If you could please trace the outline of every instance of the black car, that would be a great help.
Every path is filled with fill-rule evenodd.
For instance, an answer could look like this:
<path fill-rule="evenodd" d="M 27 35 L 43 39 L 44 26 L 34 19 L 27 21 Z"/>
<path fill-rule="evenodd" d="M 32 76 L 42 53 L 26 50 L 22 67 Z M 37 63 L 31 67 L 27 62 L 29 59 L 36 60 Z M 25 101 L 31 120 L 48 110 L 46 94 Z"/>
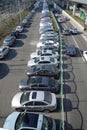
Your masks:
<path fill-rule="evenodd" d="M 55 77 L 53 78 L 58 79 L 59 75 L 59 71 L 58 68 L 54 65 L 46 65 L 42 64 L 44 65 L 39 65 L 28 67 L 27 71 L 27 75 L 30 76 L 42 76 Z"/>
<path fill-rule="evenodd" d="M 21 80 L 19 85 L 19 89 L 22 90 L 35 90 L 48 91 L 55 92 L 55 93 L 59 91 L 59 85 L 58 81 L 53 78 L 49 77 L 41 76 L 34 76 L 30 77 L 27 77 Z"/>
<path fill-rule="evenodd" d="M 19 31 L 15 30 L 12 30 L 11 32 L 11 36 L 15 36 L 17 39 L 19 35 Z"/>
<path fill-rule="evenodd" d="M 66 54 L 70 56 L 76 56 L 77 52 L 76 51 L 76 47 L 74 45 L 70 44 L 66 46 Z"/>

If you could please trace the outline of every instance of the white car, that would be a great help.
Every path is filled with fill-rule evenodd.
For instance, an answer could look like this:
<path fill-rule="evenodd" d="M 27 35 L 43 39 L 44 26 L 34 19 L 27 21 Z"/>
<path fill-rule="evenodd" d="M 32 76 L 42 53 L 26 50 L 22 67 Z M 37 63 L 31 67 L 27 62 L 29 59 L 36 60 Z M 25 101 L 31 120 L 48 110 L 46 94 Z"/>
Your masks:
<path fill-rule="evenodd" d="M 8 116 L 5 121 L 3 127 L 4 129 L 13 130 L 56 130 L 56 124 L 55 120 L 50 117 L 50 116 L 43 114 L 41 114 L 33 112 L 27 112 L 29 111 L 25 112 L 15 112 L 17 111 L 13 112 L 9 115 Z"/>
<path fill-rule="evenodd" d="M 70 31 L 74 36 L 74 34 L 78 34 L 78 32 L 77 28 L 73 28 L 75 27 L 71 28 L 70 27 Z"/>
<path fill-rule="evenodd" d="M 10 46 L 0 46 L 0 59 L 3 59 L 8 53 L 10 48 L 8 47 Z"/>
<path fill-rule="evenodd" d="M 58 60 L 55 58 L 48 56 L 41 56 L 43 57 L 38 57 L 34 59 L 30 59 L 28 62 L 27 66 L 29 67 L 30 66 L 41 64 L 56 64 L 54 65 L 58 66 Z"/>
<path fill-rule="evenodd" d="M 87 62 L 87 51 L 84 51 L 83 54 L 84 57 Z"/>
<path fill-rule="evenodd" d="M 40 27 L 42 27 L 46 25 L 49 26 L 49 25 L 52 26 L 53 25 L 52 22 L 40 22 Z"/>
<path fill-rule="evenodd" d="M 52 46 L 57 46 L 58 47 L 59 46 L 59 42 L 56 42 L 52 40 L 45 40 L 47 41 L 37 43 L 37 48 L 43 46 L 47 45 Z"/>
<path fill-rule="evenodd" d="M 56 109 L 57 105 L 56 95 L 53 93 L 45 91 L 28 91 L 24 92 L 20 92 L 15 95 L 12 100 L 11 104 L 12 108 L 13 108 L 19 111 L 29 110 L 30 111 L 52 111 Z"/>
<path fill-rule="evenodd" d="M 21 33 L 22 32 L 24 28 L 21 26 L 17 26 L 16 29 L 18 31 Z"/>
<path fill-rule="evenodd" d="M 59 59 L 59 55 L 58 52 L 54 52 L 51 50 L 41 50 L 43 51 L 39 51 L 31 53 L 30 58 L 33 59 L 37 57 L 44 56 L 48 56 Z"/>
<path fill-rule="evenodd" d="M 57 34 L 54 32 L 48 32 L 41 34 L 41 37 L 50 36 L 58 38 L 58 34 Z"/>

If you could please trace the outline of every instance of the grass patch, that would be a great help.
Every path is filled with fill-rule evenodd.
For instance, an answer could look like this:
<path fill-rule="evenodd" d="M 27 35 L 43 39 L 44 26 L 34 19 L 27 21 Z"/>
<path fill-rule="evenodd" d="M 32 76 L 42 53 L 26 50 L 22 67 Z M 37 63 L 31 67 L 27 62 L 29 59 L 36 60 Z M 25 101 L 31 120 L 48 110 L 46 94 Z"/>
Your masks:
<path fill-rule="evenodd" d="M 30 13 L 28 12 L 32 12 L 31 11 L 34 7 L 34 1 L 32 1 L 31 8 L 30 6 L 29 10 L 24 10 L 26 11 L 21 12 L 21 21 L 20 20 L 20 14 L 19 13 L 15 14 L 12 15 L 7 18 L 4 18 L 4 19 L 0 21 L 0 45 L 4 44 L 3 43 L 4 38 L 8 35 L 9 35 L 12 30 L 15 29 L 18 24 L 22 21 L 25 17 L 26 16 Z"/>
<path fill-rule="evenodd" d="M 73 15 L 72 11 L 70 10 L 65 10 L 66 12 L 67 13 L 79 23 L 84 27 L 85 27 L 85 31 L 87 31 L 87 26 L 81 18 L 77 16 Z"/>

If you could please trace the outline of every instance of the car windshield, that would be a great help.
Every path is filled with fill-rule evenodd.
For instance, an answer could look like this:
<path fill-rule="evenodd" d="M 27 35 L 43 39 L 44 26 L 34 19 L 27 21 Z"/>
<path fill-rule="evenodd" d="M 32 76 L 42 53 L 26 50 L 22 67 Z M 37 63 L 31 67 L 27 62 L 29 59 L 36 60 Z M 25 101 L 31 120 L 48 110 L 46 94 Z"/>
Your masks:
<path fill-rule="evenodd" d="M 51 78 L 49 80 L 49 85 L 51 86 L 55 85 L 55 80 Z"/>
<path fill-rule="evenodd" d="M 38 120 L 39 115 L 37 114 L 32 113 L 28 113 L 22 112 L 24 113 L 20 113 L 16 121 L 15 126 L 15 130 L 21 130 L 21 129 L 24 130 L 25 129 L 26 130 L 25 127 L 28 128 L 30 127 L 30 130 L 32 130 L 32 128 L 35 129 L 37 128 Z M 23 128 L 24 128 L 24 129 L 23 129 Z"/>
<path fill-rule="evenodd" d="M 30 92 L 26 92 L 22 94 L 20 101 L 21 104 L 25 102 L 25 101 L 29 101 L 29 98 Z"/>
<path fill-rule="evenodd" d="M 33 78 L 29 78 L 27 82 L 27 85 L 36 84 L 37 83 L 41 83 L 42 81 L 42 77 L 36 77 L 38 78 L 34 77 Z"/>
<path fill-rule="evenodd" d="M 39 71 L 40 69 L 40 67 L 37 67 L 37 66 L 33 68 L 33 72 Z"/>
<path fill-rule="evenodd" d="M 52 121 L 49 117 L 43 116 L 43 121 L 41 130 L 52 130 L 53 125 Z"/>
<path fill-rule="evenodd" d="M 68 50 L 74 50 L 76 49 L 72 46 L 68 46 L 67 49 Z"/>
<path fill-rule="evenodd" d="M 7 42 L 11 41 L 11 38 L 6 38 L 5 41 Z"/>
<path fill-rule="evenodd" d="M 45 101 L 49 103 L 53 102 L 52 101 L 52 97 L 50 92 L 44 92 L 45 97 L 44 95 L 44 101 Z"/>

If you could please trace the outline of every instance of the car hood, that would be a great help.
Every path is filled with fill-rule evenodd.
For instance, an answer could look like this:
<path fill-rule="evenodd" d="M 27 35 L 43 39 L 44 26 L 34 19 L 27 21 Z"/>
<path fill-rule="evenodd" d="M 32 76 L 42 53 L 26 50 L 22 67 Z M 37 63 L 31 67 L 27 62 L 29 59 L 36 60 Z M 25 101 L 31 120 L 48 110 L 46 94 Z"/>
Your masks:
<path fill-rule="evenodd" d="M 21 113 L 19 112 L 14 112 L 12 113 L 7 117 L 3 126 L 3 128 L 11 130 L 15 130 L 14 126 L 15 128 L 15 123 L 19 114 Z"/>
<path fill-rule="evenodd" d="M 18 107 L 22 105 L 20 105 L 20 101 L 22 94 L 22 92 L 18 93 L 13 97 L 13 98 L 11 103 L 12 107 Z"/>

